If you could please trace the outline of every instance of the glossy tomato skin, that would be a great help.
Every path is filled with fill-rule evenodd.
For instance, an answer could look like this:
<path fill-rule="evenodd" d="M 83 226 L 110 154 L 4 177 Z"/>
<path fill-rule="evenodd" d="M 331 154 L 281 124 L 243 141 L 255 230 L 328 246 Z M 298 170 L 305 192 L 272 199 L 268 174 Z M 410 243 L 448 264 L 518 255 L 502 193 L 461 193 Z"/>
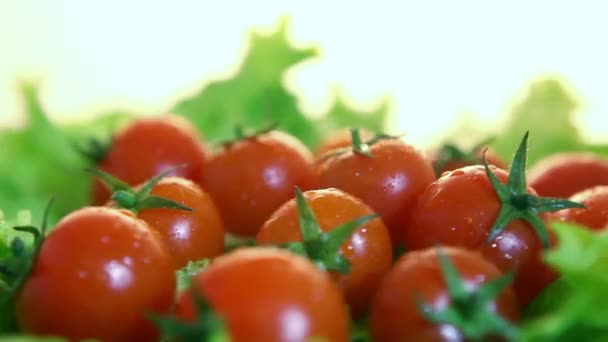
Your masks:
<path fill-rule="evenodd" d="M 530 224 L 522 220 L 512 221 L 490 244 L 486 241 L 498 215 L 501 205 L 495 191 L 490 183 L 483 166 L 469 166 L 446 173 L 430 186 L 421 194 L 413 208 L 410 216 L 403 228 L 403 241 L 409 250 L 425 249 L 439 244 L 451 246 L 457 246 L 479 251 L 502 271 L 518 270 L 514 284 L 515 290 L 522 304 L 526 304 L 534 298 L 546 283 L 545 272 L 539 270 L 547 268 L 542 262 L 542 246 L 537 234 Z M 506 183 L 508 176 L 507 171 L 491 166 L 491 168 L 501 182 Z M 529 187 L 528 192 L 534 194 L 534 190 Z"/>
<path fill-rule="evenodd" d="M 267 217 L 283 203 L 293 197 L 294 186 L 298 186 L 303 189 L 309 189 L 316 186 L 316 177 L 312 165 L 313 158 L 311 152 L 297 138 L 280 131 L 272 131 L 264 134 L 227 144 L 210 159 L 205 172 L 204 187 L 213 198 L 219 209 L 227 231 L 237 235 L 253 237 Z"/>
<path fill-rule="evenodd" d="M 44 242 L 31 274 L 17 295 L 17 316 L 20 327 L 24 333 L 62 336 L 72 340 L 91 338 L 107 341 L 156 341 L 160 335 L 157 330 L 145 316 L 152 312 L 168 314 L 173 304 L 176 282 L 172 262 L 169 254 L 159 237 L 142 221 L 117 209 L 98 207 L 86 207 L 70 214 L 60 221 Z"/>
<path fill-rule="evenodd" d="M 445 309 L 450 303 L 450 297 L 438 259 L 437 250 L 434 248 L 417 251 L 408 252 L 401 257 L 384 279 L 373 302 L 370 319 L 370 330 L 374 340 L 390 342 L 397 341 L 462 341 L 466 340 L 460 331 L 452 325 L 431 323 L 422 316 L 417 305 L 417 301 L 420 296 L 428 305 L 437 310 Z M 491 263 L 483 259 L 478 253 L 464 249 L 443 247 L 442 251 L 452 262 L 466 286 L 473 290 L 493 279 L 498 278 L 502 273 Z M 517 300 L 510 286 L 498 296 L 491 306 L 493 311 L 512 323 L 516 323 L 519 319 L 519 312 Z"/>
<path fill-rule="evenodd" d="M 351 262 L 351 272 L 347 275 L 334 275 L 334 278 L 343 290 L 347 301 L 354 315 L 358 316 L 366 310 L 373 295 L 384 274 L 390 269 L 392 262 L 392 253 L 390 237 L 381 219 L 374 219 L 357 229 L 351 237 L 341 246 L 340 253 Z M 304 196 L 313 211 L 323 231 L 329 231 L 340 225 L 362 216 L 374 214 L 373 210 L 358 199 L 338 189 L 323 189 L 321 190 L 312 190 L 304 192 Z M 302 241 L 296 202 L 292 199 L 280 207 L 263 225 L 256 238 L 256 244 L 279 244 L 296 241 Z"/>
<path fill-rule="evenodd" d="M 352 142 L 351 133 L 350 129 L 342 129 L 328 135 L 325 139 L 318 144 L 314 150 L 314 154 L 317 156 L 321 156 L 331 151 L 342 148 L 347 148 L 352 146 Z M 362 141 L 365 142 L 372 138 L 373 138 L 374 134 L 366 129 L 359 129 L 359 133 Z"/>
<path fill-rule="evenodd" d="M 165 208 L 141 210 L 138 216 L 152 228 L 159 232 L 169 249 L 174 260 L 176 269 L 182 268 L 190 261 L 216 257 L 222 253 L 224 248 L 224 227 L 218 209 L 210 196 L 192 181 L 179 177 L 165 177 L 153 187 L 151 194 L 172 200 L 193 209 L 192 211 Z"/>
<path fill-rule="evenodd" d="M 253 342 L 306 341 L 313 337 L 324 338 L 328 341 L 348 341 L 349 331 L 348 317 L 340 291 L 328 276 L 305 258 L 286 251 L 273 248 L 254 247 L 238 249 L 218 258 L 194 278 L 193 284 L 227 326 L 227 332 L 233 342 Z M 184 320 L 191 320 L 195 314 L 192 294 L 188 290 L 180 297 L 177 308 L 177 316 Z"/>
<path fill-rule="evenodd" d="M 421 151 L 399 139 L 391 139 L 378 142 L 371 147 L 372 158 L 350 151 L 320 163 L 318 167 L 320 188 L 337 188 L 345 191 L 361 199 L 380 215 L 388 229 L 394 246 L 400 239 L 401 228 L 409 209 L 419 195 L 436 177 L 430 161 Z"/>
<path fill-rule="evenodd" d="M 97 167 L 102 170 L 124 181 L 130 185 L 135 186 L 172 167 L 187 163 L 186 167 L 176 170 L 171 174 L 192 180 L 197 183 L 201 184 L 208 153 L 207 149 L 200 139 L 194 126 L 184 118 L 172 115 L 166 115 L 157 117 L 139 119 L 131 123 L 115 135 L 110 149 L 105 157 Z M 98 180 L 94 180 L 93 187 L 93 204 L 102 205 L 108 201 L 111 192 Z"/>
<path fill-rule="evenodd" d="M 550 218 L 583 225 L 595 230 L 600 231 L 608 228 L 608 186 L 602 185 L 584 190 L 571 196 L 570 200 L 583 204 L 586 208 L 570 208 L 554 213 Z"/>
<path fill-rule="evenodd" d="M 561 153 L 550 156 L 540 161 L 530 169 L 528 177 L 529 185 L 536 190 L 539 195 L 549 197 L 568 198 L 576 193 L 597 185 L 608 185 L 608 160 L 599 157 L 593 154 L 584 152 L 571 152 L 567 153 Z"/>

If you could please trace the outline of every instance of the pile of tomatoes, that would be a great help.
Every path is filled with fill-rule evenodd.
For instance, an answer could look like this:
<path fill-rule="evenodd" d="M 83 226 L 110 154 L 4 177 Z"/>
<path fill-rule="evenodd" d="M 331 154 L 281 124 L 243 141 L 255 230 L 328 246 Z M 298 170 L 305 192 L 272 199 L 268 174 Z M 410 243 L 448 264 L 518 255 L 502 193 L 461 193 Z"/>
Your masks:
<path fill-rule="evenodd" d="M 346 341 L 354 337 L 379 341 L 455 341 L 492 338 L 516 340 L 520 311 L 559 275 L 543 262 L 542 251 L 559 243 L 544 224 L 552 218 L 582 223 L 599 230 L 607 225 L 608 187 L 608 163 L 591 155 L 568 155 L 539 164 L 527 186 L 525 173 L 526 134 L 509 170 L 506 162 L 481 149 L 463 152 L 452 146 L 428 155 L 400 138 L 356 129 L 334 134 L 313 152 L 291 135 L 272 129 L 255 132 L 237 131 L 236 138 L 212 149 L 186 120 L 171 115 L 136 120 L 116 134 L 111 145 L 93 170 L 92 205 L 67 214 L 41 242 L 15 293 L 18 325 L 24 334 L 65 337 L 72 341 L 89 338 L 105 341 L 158 341 L 162 336 L 175 341 L 227 340 L 236 341 Z M 211 262 L 193 275 L 188 288 L 177 291 L 176 271 L 204 258 Z M 246 241 L 243 245 L 226 249 L 227 235 Z"/>

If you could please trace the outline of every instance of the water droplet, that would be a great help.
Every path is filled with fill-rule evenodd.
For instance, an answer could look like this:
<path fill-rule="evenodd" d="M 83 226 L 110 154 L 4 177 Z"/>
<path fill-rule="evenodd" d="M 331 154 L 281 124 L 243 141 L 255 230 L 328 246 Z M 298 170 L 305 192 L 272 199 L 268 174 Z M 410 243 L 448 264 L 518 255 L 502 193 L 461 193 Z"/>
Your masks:
<path fill-rule="evenodd" d="M 138 241 L 134 241 L 133 244 L 133 248 L 138 249 L 141 247 L 141 243 Z"/>
<path fill-rule="evenodd" d="M 132 266 L 133 262 L 132 258 L 128 256 L 124 257 L 123 260 L 124 264 L 128 266 Z"/>
<path fill-rule="evenodd" d="M 88 272 L 86 271 L 79 271 L 77 274 L 78 278 L 82 279 L 86 279 L 88 276 Z"/>
<path fill-rule="evenodd" d="M 104 244 L 106 244 L 110 242 L 110 237 L 108 236 L 102 236 L 101 238 L 101 242 Z"/>

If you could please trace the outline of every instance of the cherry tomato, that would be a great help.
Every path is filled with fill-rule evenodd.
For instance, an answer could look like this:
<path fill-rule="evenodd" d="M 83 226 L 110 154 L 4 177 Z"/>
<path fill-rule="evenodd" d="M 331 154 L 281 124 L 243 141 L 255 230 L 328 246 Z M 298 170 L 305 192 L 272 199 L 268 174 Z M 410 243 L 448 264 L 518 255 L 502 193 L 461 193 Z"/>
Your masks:
<path fill-rule="evenodd" d="M 361 199 L 380 215 L 388 229 L 394 245 L 400 240 L 401 227 L 409 209 L 419 194 L 432 182 L 436 179 L 432 164 L 421 151 L 398 139 L 381 140 L 370 147 L 373 158 L 354 151 L 349 151 L 318 164 L 319 180 L 320 188 L 337 188 L 345 191 Z"/>
<path fill-rule="evenodd" d="M 348 240 L 340 247 L 340 252 L 351 264 L 350 274 L 334 274 L 334 278 L 344 291 L 346 299 L 355 315 L 361 314 L 368 306 L 370 300 L 384 274 L 390 269 L 392 262 L 392 253 L 390 237 L 381 219 L 375 219 L 358 228 Z M 372 209 L 358 199 L 338 189 L 324 189 L 320 190 L 312 190 L 304 192 L 304 197 L 314 213 L 320 226 L 323 231 L 330 231 L 340 225 L 357 218 L 374 213 Z M 257 244 L 279 244 L 296 241 L 302 241 L 302 236 L 297 209 L 296 201 L 292 199 L 280 207 L 263 225 L 256 238 Z"/>
<path fill-rule="evenodd" d="M 550 197 L 568 198 L 578 192 L 597 185 L 608 185 L 608 161 L 590 153 L 578 152 L 571 152 L 552 155 L 540 161 L 531 168 L 529 172 L 529 185 L 536 190 L 539 195 Z"/>
<path fill-rule="evenodd" d="M 421 300 L 435 310 L 442 311 L 452 305 L 456 306 L 446 282 L 445 275 L 438 260 L 437 250 L 433 249 L 409 252 L 399 259 L 383 281 L 373 302 L 370 319 L 370 329 L 374 341 L 463 341 L 467 339 L 459 327 L 445 323 L 432 323 L 422 314 L 418 304 Z M 498 269 L 475 252 L 454 248 L 442 248 L 443 253 L 448 257 L 458 273 L 467 292 L 471 293 L 491 281 L 502 276 Z M 519 319 L 518 304 L 511 288 L 508 287 L 482 308 L 490 314 L 495 314 L 510 323 L 516 323 Z M 464 319 L 473 318 L 463 315 Z"/>
<path fill-rule="evenodd" d="M 577 202 L 584 204 L 586 208 L 574 208 L 566 209 L 555 213 L 551 216 L 562 221 L 575 223 L 583 225 L 595 230 L 603 230 L 608 228 L 608 186 L 596 186 L 580 192 L 573 195 L 570 199 Z"/>
<path fill-rule="evenodd" d="M 343 129 L 331 134 L 330 134 L 316 147 L 314 151 L 316 156 L 321 156 L 330 151 L 342 148 L 347 148 L 351 146 L 352 142 L 351 133 L 349 129 Z M 359 131 L 361 139 L 365 142 L 374 137 L 374 133 L 364 129 L 360 129 Z"/>
<path fill-rule="evenodd" d="M 545 271 L 538 271 L 544 268 L 542 261 L 542 244 L 537 234 L 530 224 L 520 219 L 510 222 L 506 227 L 490 244 L 486 242 L 499 213 L 501 203 L 487 176 L 484 166 L 469 166 L 451 172 L 447 172 L 423 192 L 414 206 L 403 230 L 403 241 L 408 250 L 425 249 L 439 244 L 463 247 L 479 251 L 502 271 L 518 270 L 514 285 L 515 290 L 522 304 L 527 304 L 546 284 Z M 490 168 L 502 183 L 506 183 L 508 172 L 490 165 Z M 528 193 L 534 194 L 534 190 L 528 187 Z"/>
<path fill-rule="evenodd" d="M 153 312 L 165 314 L 170 311 L 174 301 L 176 282 L 171 257 L 158 235 L 149 228 L 145 222 L 116 209 L 101 207 L 87 207 L 72 213 L 62 219 L 44 241 L 31 273 L 17 295 L 17 314 L 19 325 L 24 333 L 62 336 L 72 340 L 91 338 L 107 341 L 154 341 L 158 339 L 158 330 L 148 321 L 146 314 Z"/>
<path fill-rule="evenodd" d="M 152 228 L 160 232 L 174 259 L 176 269 L 185 266 L 188 262 L 217 256 L 223 252 L 224 244 L 224 227 L 219 212 L 210 196 L 192 181 L 178 177 L 165 177 L 152 188 L 151 194 L 172 200 L 194 210 L 189 211 L 165 208 L 146 209 L 139 212 L 138 216 Z"/>
<path fill-rule="evenodd" d="M 133 122 L 114 136 L 110 149 L 98 168 L 123 180 L 130 185 L 134 186 L 172 167 L 187 163 L 186 167 L 175 170 L 174 175 L 190 179 L 197 183 L 201 183 L 208 152 L 206 148 L 197 136 L 196 129 L 186 119 L 176 116 L 169 115 L 160 117 L 139 119 Z M 110 196 L 110 191 L 96 179 L 93 185 L 93 204 L 101 205 L 107 202 Z"/>
<path fill-rule="evenodd" d="M 210 159 L 206 168 L 203 187 L 211 195 L 219 209 L 228 232 L 243 236 L 254 236 L 267 217 L 283 203 L 293 197 L 294 185 L 307 190 L 316 186 L 316 177 L 312 164 L 313 158 L 311 152 L 300 141 L 284 132 L 271 131 L 266 133 L 227 144 Z"/>
<path fill-rule="evenodd" d="M 313 337 L 322 338 L 328 341 L 347 341 L 349 333 L 349 320 L 340 291 L 328 276 L 305 258 L 281 249 L 257 247 L 245 247 L 218 258 L 193 279 L 193 285 L 208 302 L 213 310 L 225 323 L 228 334 L 233 342 L 246 341 L 307 341 Z M 186 291 L 181 295 L 177 308 L 177 316 L 186 322 L 195 318 L 195 307 L 191 291 Z"/>

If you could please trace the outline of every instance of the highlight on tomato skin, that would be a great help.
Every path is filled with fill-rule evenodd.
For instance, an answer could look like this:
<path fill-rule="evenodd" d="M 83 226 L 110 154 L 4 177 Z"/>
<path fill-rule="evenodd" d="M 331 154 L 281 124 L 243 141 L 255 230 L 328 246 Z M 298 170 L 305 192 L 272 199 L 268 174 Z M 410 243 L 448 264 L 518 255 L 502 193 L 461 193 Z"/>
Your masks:
<path fill-rule="evenodd" d="M 92 338 L 109 341 L 153 341 L 159 338 L 159 332 L 148 320 L 146 315 L 151 312 L 168 314 L 173 306 L 176 286 L 176 280 L 171 256 L 157 233 L 151 230 L 146 223 L 117 209 L 102 207 L 85 207 L 70 214 L 61 220 L 44 241 L 31 273 L 16 297 L 18 323 L 23 333 L 28 334 L 61 336 L 71 340 Z"/>
<path fill-rule="evenodd" d="M 401 229 L 415 200 L 429 184 L 433 182 L 436 178 L 431 162 L 421 150 L 399 138 L 380 140 L 368 146 L 369 155 L 353 150 L 344 152 L 318 163 L 317 168 L 319 175 L 319 188 L 337 188 L 347 192 L 359 198 L 381 216 L 390 233 L 393 247 L 397 246 L 401 241 Z"/>
<path fill-rule="evenodd" d="M 507 331 L 502 327 L 516 324 L 520 318 L 518 302 L 511 287 L 501 278 L 506 277 L 490 262 L 485 260 L 479 253 L 460 248 L 448 247 L 432 248 L 408 252 L 401 256 L 383 280 L 374 299 L 370 315 L 369 326 L 372 338 L 376 341 L 459 341 L 479 339 L 484 340 L 500 339 L 504 335 L 509 336 L 513 334 L 513 326 Z M 433 322 L 425 313 L 425 307 L 432 311 L 439 317 L 450 309 L 452 317 L 460 317 L 460 325 L 449 323 L 449 318 L 445 321 Z M 451 275 L 447 274 L 440 260 L 442 254 L 452 264 L 458 279 L 448 280 Z M 488 287 L 491 282 L 503 282 L 491 285 L 492 289 L 481 290 L 484 286 Z M 482 336 L 466 336 L 466 332 Z"/>
<path fill-rule="evenodd" d="M 198 184 L 202 184 L 205 166 L 209 153 L 208 149 L 194 126 L 185 118 L 170 114 L 147 118 L 139 118 L 129 124 L 115 134 L 106 155 L 96 167 L 103 171 L 109 173 L 133 186 L 153 177 L 168 169 L 178 165 L 187 164 L 184 168 L 176 169 L 173 175 L 189 179 Z M 109 190 L 98 180 L 94 180 L 92 186 L 92 201 L 94 205 L 102 205 L 107 202 L 110 196 Z"/>
<path fill-rule="evenodd" d="M 285 250 L 269 247 L 245 247 L 219 257 L 194 278 L 191 290 L 185 292 L 180 296 L 176 310 L 177 317 L 186 322 L 191 321 L 196 317 L 192 292 L 195 288 L 224 323 L 227 335 L 235 342 L 257 341 L 304 341 L 315 338 L 331 341 L 347 341 L 349 337 L 349 321 L 343 298 L 338 288 L 327 275 L 305 258 Z"/>
<path fill-rule="evenodd" d="M 584 208 L 572 208 L 563 210 L 552 214 L 549 218 L 566 222 L 574 223 L 582 225 L 596 231 L 602 231 L 608 228 L 608 185 L 598 185 L 576 193 L 570 197 L 570 200 L 581 203 L 586 207 Z"/>
<path fill-rule="evenodd" d="M 376 218 L 358 227 L 346 241 L 342 244 L 337 253 L 345 258 L 351 265 L 349 273 L 343 274 L 333 271 L 333 277 L 340 286 L 355 317 L 361 316 L 369 306 L 369 302 L 382 278 L 390 268 L 392 263 L 392 249 L 390 237 L 387 229 L 381 219 Z M 368 215 L 375 214 L 373 210 L 359 199 L 341 190 L 330 188 L 328 189 L 310 190 L 303 193 L 305 200 L 311 208 L 320 227 L 324 232 L 329 233 L 341 225 L 358 218 Z M 295 199 L 291 199 L 285 203 L 270 216 L 260 229 L 256 237 L 256 243 L 260 245 L 273 244 L 280 245 L 303 240 L 301 220 L 298 216 L 298 207 Z"/>
<path fill-rule="evenodd" d="M 254 237 L 266 218 L 283 203 L 293 197 L 293 187 L 297 186 L 303 189 L 311 189 L 317 187 L 317 177 L 312 167 L 313 159 L 312 153 L 301 141 L 282 131 L 274 130 L 257 135 L 251 136 L 225 144 L 212 156 L 206 166 L 203 187 L 212 197 L 219 209 L 227 231 L 236 235 L 246 237 Z"/>
<path fill-rule="evenodd" d="M 152 188 L 151 195 L 159 196 L 176 202 L 192 209 L 192 211 L 188 211 L 170 208 L 158 208 L 139 210 L 138 217 L 145 221 L 153 229 L 159 232 L 173 257 L 176 269 L 183 267 L 190 261 L 216 257 L 224 252 L 224 226 L 219 212 L 210 195 L 194 182 L 180 177 L 165 177 Z"/>
<path fill-rule="evenodd" d="M 548 156 L 536 163 L 528 172 L 529 185 L 536 190 L 539 195 L 550 197 L 568 198 L 576 193 L 598 185 L 608 185 L 608 160 L 597 155 L 587 152 L 565 152 Z"/>

